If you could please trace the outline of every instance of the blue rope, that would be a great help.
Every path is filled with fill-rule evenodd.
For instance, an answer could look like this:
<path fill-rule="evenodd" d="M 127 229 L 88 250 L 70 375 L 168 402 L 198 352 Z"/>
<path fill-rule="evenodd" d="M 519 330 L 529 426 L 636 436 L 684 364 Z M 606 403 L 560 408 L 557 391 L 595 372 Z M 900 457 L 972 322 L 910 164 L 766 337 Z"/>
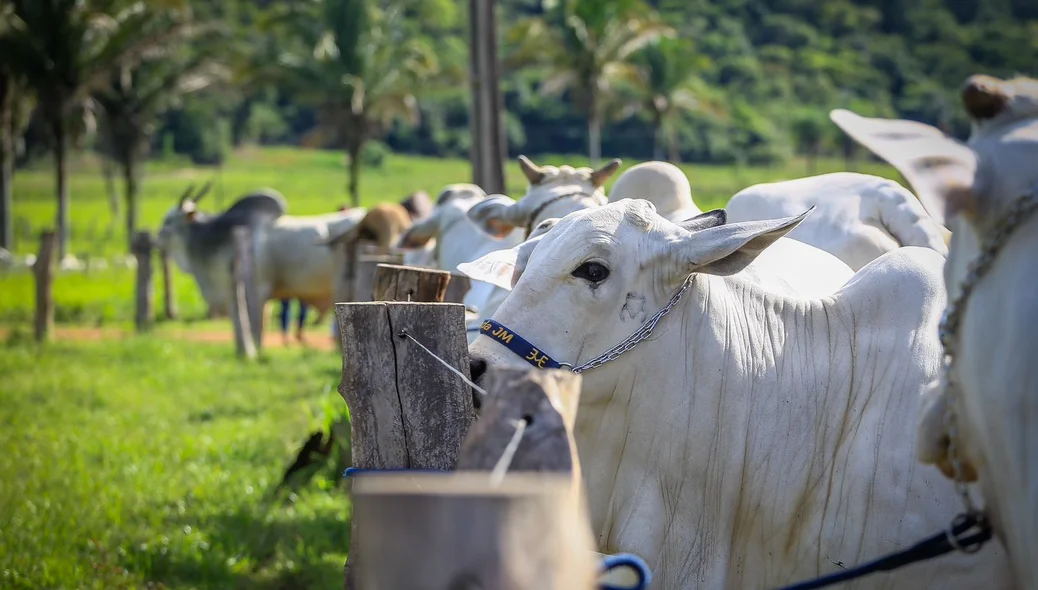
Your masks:
<path fill-rule="evenodd" d="M 624 553 L 624 554 L 609 555 L 602 559 L 602 573 L 623 567 L 629 567 L 635 571 L 639 579 L 636 586 L 631 587 L 620 587 L 607 584 L 603 584 L 599 586 L 599 590 L 645 590 L 651 582 L 651 571 L 645 561 L 636 555 Z"/>
<path fill-rule="evenodd" d="M 423 469 L 407 468 L 387 468 L 383 469 L 373 468 L 360 468 L 350 467 L 343 472 L 343 476 L 347 478 L 367 474 L 391 472 L 405 472 L 428 473 L 448 473 L 448 470 Z"/>

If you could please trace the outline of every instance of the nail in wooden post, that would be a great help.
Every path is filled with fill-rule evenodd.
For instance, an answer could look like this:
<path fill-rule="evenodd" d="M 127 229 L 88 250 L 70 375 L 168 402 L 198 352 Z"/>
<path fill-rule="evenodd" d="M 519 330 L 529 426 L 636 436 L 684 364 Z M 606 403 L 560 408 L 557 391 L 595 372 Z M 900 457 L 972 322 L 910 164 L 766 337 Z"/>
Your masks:
<path fill-rule="evenodd" d="M 400 332 L 405 331 L 440 358 L 468 377 L 468 355 L 463 305 L 442 303 L 364 302 L 360 303 L 337 303 L 335 307 L 342 351 L 342 378 L 339 389 L 351 412 L 352 466 L 365 469 L 407 468 L 448 470 L 455 466 L 459 450 L 473 418 L 471 388 Z M 354 588 L 356 572 L 353 567 L 357 551 L 353 548 L 346 568 L 347 588 Z"/>
<path fill-rule="evenodd" d="M 34 271 L 36 291 L 36 304 L 34 326 L 35 338 L 38 343 L 48 339 L 53 328 L 54 318 L 53 284 L 54 262 L 54 256 L 56 233 L 52 229 L 41 232 L 39 253 L 33 267 Z"/>
<path fill-rule="evenodd" d="M 393 588 L 419 588 L 431 590 L 591 590 L 596 588 L 597 566 L 588 518 L 575 503 L 566 474 L 510 474 L 496 487 L 485 474 L 459 473 L 448 475 L 428 474 L 406 475 L 390 474 L 358 477 L 353 488 L 354 518 L 357 525 L 355 541 L 360 547 L 357 590 L 379 590 Z"/>
<path fill-rule="evenodd" d="M 178 313 L 176 305 L 176 298 L 171 259 L 169 253 L 164 249 L 160 249 L 160 257 L 164 288 L 164 313 L 167 319 L 174 320 L 178 317 Z"/>
<path fill-rule="evenodd" d="M 248 227 L 236 227 L 232 230 L 234 242 L 234 257 L 232 261 L 232 275 L 234 292 L 231 298 L 231 318 L 234 329 L 236 350 L 238 356 L 250 359 L 256 358 L 261 342 L 261 322 L 260 313 L 256 313 L 256 300 L 255 283 L 253 274 L 251 232 Z"/>
<path fill-rule="evenodd" d="M 152 282 L 152 254 L 153 244 L 149 231 L 135 232 L 131 244 L 131 250 L 136 259 L 136 268 L 137 272 L 136 287 L 135 325 L 138 332 L 144 332 L 151 327 L 154 316 L 154 288 Z"/>
<path fill-rule="evenodd" d="M 375 273 L 373 295 L 375 301 L 443 302 L 452 278 L 448 271 L 391 264 L 379 263 Z"/>

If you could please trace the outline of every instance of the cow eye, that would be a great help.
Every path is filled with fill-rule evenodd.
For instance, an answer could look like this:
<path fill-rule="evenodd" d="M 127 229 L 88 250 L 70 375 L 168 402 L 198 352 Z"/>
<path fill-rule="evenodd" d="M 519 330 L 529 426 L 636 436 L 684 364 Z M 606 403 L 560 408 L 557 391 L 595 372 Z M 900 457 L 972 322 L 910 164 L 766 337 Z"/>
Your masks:
<path fill-rule="evenodd" d="M 584 279 L 594 283 L 598 283 L 604 281 L 609 275 L 609 269 L 601 263 L 588 261 L 584 263 L 575 269 L 571 274 L 575 277 Z"/>

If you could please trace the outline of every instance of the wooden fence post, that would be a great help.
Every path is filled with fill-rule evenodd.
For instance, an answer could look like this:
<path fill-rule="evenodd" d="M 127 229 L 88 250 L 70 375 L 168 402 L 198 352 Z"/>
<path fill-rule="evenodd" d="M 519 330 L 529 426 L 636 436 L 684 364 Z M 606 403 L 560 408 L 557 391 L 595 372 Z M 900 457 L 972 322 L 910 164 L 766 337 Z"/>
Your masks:
<path fill-rule="evenodd" d="M 54 317 L 53 285 L 54 257 L 56 234 L 52 229 L 41 232 L 39 253 L 34 264 L 34 269 L 36 293 L 36 303 L 34 323 L 35 338 L 38 343 L 47 339 L 53 327 Z"/>
<path fill-rule="evenodd" d="M 409 468 L 446 470 L 454 467 L 460 447 L 474 417 L 471 388 L 410 339 L 400 335 L 405 331 L 438 357 L 468 376 L 468 355 L 463 305 L 444 303 L 364 302 L 360 303 L 337 303 L 335 307 L 342 351 L 342 377 L 339 390 L 351 412 L 352 466 L 364 469 Z M 351 549 L 351 555 L 346 567 L 346 588 L 356 588 L 355 549 Z M 350 525 L 356 535 L 356 521 Z"/>
<path fill-rule="evenodd" d="M 234 330 L 237 355 L 250 359 L 255 359 L 262 344 L 262 305 L 258 305 L 255 284 L 250 228 L 236 226 L 233 230 L 234 246 L 234 257 L 232 261 L 233 292 L 231 299 L 231 318 Z"/>
<path fill-rule="evenodd" d="M 462 303 L 465 296 L 471 287 L 471 282 L 468 276 L 452 272 L 450 281 L 447 286 L 447 292 L 444 299 L 447 302 Z"/>
<path fill-rule="evenodd" d="M 172 268 L 172 264 L 169 253 L 164 249 L 160 249 L 160 258 L 162 269 L 162 273 L 164 288 L 164 313 L 167 319 L 171 320 L 175 320 L 178 315 L 176 304 L 176 296 Z"/>
<path fill-rule="evenodd" d="M 375 301 L 443 302 L 452 278 L 451 274 L 447 271 L 382 263 L 378 263 L 374 277 L 373 297 Z"/>
<path fill-rule="evenodd" d="M 593 590 L 596 586 L 596 562 L 591 531 L 586 514 L 575 505 L 568 476 L 555 474 L 517 474 L 507 476 L 500 485 L 494 485 L 484 473 L 451 474 L 377 475 L 359 477 L 353 487 L 355 534 L 352 542 L 360 546 L 357 589 L 420 588 L 430 590 Z"/>
<path fill-rule="evenodd" d="M 140 231 L 135 233 L 131 241 L 131 250 L 136 259 L 137 278 L 136 283 L 136 302 L 135 323 L 137 332 L 142 332 L 150 329 L 154 316 L 154 288 L 152 282 L 152 254 L 153 244 L 150 233 L 146 231 Z"/>

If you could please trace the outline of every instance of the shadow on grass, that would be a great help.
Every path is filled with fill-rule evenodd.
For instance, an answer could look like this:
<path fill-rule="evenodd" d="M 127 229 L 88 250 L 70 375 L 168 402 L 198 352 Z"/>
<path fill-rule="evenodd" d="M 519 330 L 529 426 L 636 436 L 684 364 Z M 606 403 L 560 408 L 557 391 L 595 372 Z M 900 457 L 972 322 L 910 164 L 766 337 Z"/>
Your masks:
<path fill-rule="evenodd" d="M 270 590 L 342 588 L 344 559 L 349 546 L 349 523 L 331 516 L 307 511 L 303 515 L 291 508 L 279 508 L 273 502 L 242 507 L 224 514 L 208 515 L 201 521 L 186 516 L 175 523 L 178 531 L 177 539 L 164 542 L 139 544 L 125 558 L 125 566 L 158 587 L 180 588 L 243 589 Z"/>

